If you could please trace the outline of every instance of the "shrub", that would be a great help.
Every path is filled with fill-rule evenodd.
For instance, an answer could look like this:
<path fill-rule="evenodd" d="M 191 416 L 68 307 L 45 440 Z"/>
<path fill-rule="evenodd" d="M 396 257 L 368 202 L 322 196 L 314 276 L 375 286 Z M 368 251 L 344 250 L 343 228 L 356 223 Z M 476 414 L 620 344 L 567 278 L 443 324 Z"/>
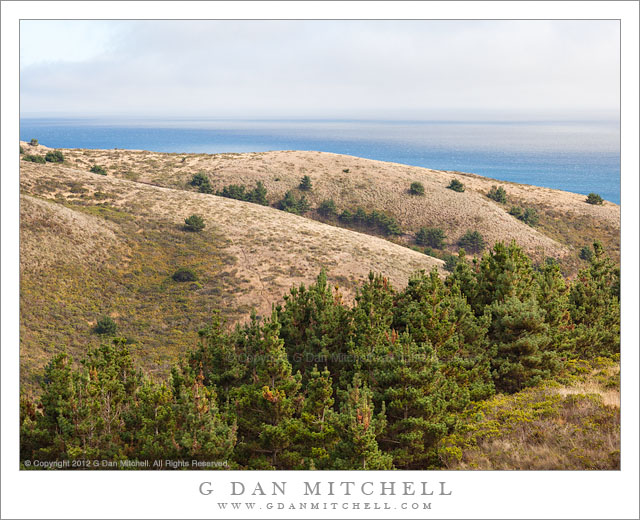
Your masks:
<path fill-rule="evenodd" d="M 337 209 L 335 203 L 332 199 L 327 199 L 322 201 L 318 208 L 318 213 L 325 217 L 331 217 L 337 215 Z"/>
<path fill-rule="evenodd" d="M 285 193 L 284 198 L 280 200 L 277 207 L 282 210 L 299 215 L 309 211 L 310 205 L 308 201 L 304 195 L 298 199 L 293 192 L 290 190 Z"/>
<path fill-rule="evenodd" d="M 45 156 L 45 160 L 48 162 L 58 163 L 62 163 L 64 161 L 64 157 L 61 151 L 60 150 L 56 150 L 54 151 L 49 151 Z"/>
<path fill-rule="evenodd" d="M 592 261 L 594 255 L 593 251 L 589 245 L 585 245 L 580 251 L 579 255 L 580 259 L 590 262 Z"/>
<path fill-rule="evenodd" d="M 538 223 L 539 219 L 539 215 L 535 208 L 523 208 L 519 206 L 512 206 L 509 211 L 509 214 L 529 225 L 534 226 Z"/>
<path fill-rule="evenodd" d="M 197 187 L 199 192 L 203 193 L 212 194 L 213 192 L 209 179 L 204 173 L 200 172 L 195 174 L 194 174 L 190 182 L 190 186 Z"/>
<path fill-rule="evenodd" d="M 205 226 L 204 220 L 200 215 L 194 214 L 185 219 L 185 224 L 184 229 L 188 231 L 194 232 L 198 232 L 202 230 Z"/>
<path fill-rule="evenodd" d="M 467 251 L 474 253 L 478 253 L 484 249 L 485 245 L 484 240 L 481 234 L 477 231 L 473 231 L 469 230 L 459 239 L 458 244 L 459 246 L 464 248 Z"/>
<path fill-rule="evenodd" d="M 96 325 L 94 329 L 94 332 L 101 335 L 115 335 L 117 331 L 117 325 L 113 319 L 107 316 L 105 316 L 98 320 Z"/>
<path fill-rule="evenodd" d="M 25 153 L 23 148 L 20 144 L 19 148 L 19 152 L 21 155 Z"/>
<path fill-rule="evenodd" d="M 425 189 L 423 184 L 419 182 L 416 181 L 410 184 L 409 193 L 412 195 L 423 196 L 425 192 Z"/>
<path fill-rule="evenodd" d="M 196 273 L 192 269 L 186 268 L 180 268 L 176 270 L 172 276 L 173 280 L 177 282 L 190 282 L 198 280 Z"/>
<path fill-rule="evenodd" d="M 107 175 L 106 169 L 103 167 L 99 165 L 93 165 L 90 170 L 90 172 L 95 173 L 101 175 Z"/>
<path fill-rule="evenodd" d="M 464 192 L 465 190 L 464 184 L 460 181 L 456 179 L 453 179 L 447 187 L 452 190 L 458 192 Z"/>
<path fill-rule="evenodd" d="M 216 195 L 237 200 L 254 203 L 267 206 L 268 202 L 266 197 L 267 191 L 262 182 L 258 181 L 255 188 L 249 192 L 244 185 L 237 185 L 233 184 L 224 186 L 222 190 L 216 191 Z"/>
<path fill-rule="evenodd" d="M 36 163 L 45 164 L 46 162 L 45 158 L 43 156 L 37 155 L 27 154 L 23 156 L 23 160 Z"/>
<path fill-rule="evenodd" d="M 340 215 L 339 217 L 340 221 L 344 222 L 345 224 L 349 224 L 353 222 L 354 216 L 352 212 L 348 209 L 345 209 Z"/>
<path fill-rule="evenodd" d="M 531 226 L 535 226 L 539 220 L 539 216 L 537 212 L 534 208 L 526 208 L 523 215 L 521 220 L 527 224 Z"/>
<path fill-rule="evenodd" d="M 447 271 L 454 272 L 455 268 L 459 261 L 459 256 L 450 254 L 446 254 L 444 258 L 445 262 L 444 267 Z"/>
<path fill-rule="evenodd" d="M 38 144 L 38 140 L 34 138 L 32 138 L 29 143 L 32 146 L 37 146 Z"/>
<path fill-rule="evenodd" d="M 300 184 L 299 185 L 299 189 L 305 191 L 311 191 L 312 189 L 312 183 L 311 178 L 307 175 L 305 175 L 301 180 Z"/>
<path fill-rule="evenodd" d="M 446 236 L 443 230 L 439 228 L 431 228 L 421 227 L 416 236 L 416 242 L 421 245 L 428 246 L 432 248 L 441 249 L 444 247 L 444 241 Z"/>
<path fill-rule="evenodd" d="M 601 196 L 595 193 L 590 193 L 587 197 L 586 202 L 593 205 L 601 205 L 603 204 L 603 200 Z"/>
<path fill-rule="evenodd" d="M 506 191 L 501 187 L 492 186 L 487 196 L 489 198 L 497 202 L 502 203 L 506 203 L 507 201 Z"/>
<path fill-rule="evenodd" d="M 345 173 L 349 173 L 350 171 L 351 170 L 347 168 L 342 170 L 344 174 Z"/>
<path fill-rule="evenodd" d="M 521 219 L 523 215 L 523 211 L 521 207 L 517 206 L 512 206 L 509 211 L 509 214 L 519 219 Z"/>

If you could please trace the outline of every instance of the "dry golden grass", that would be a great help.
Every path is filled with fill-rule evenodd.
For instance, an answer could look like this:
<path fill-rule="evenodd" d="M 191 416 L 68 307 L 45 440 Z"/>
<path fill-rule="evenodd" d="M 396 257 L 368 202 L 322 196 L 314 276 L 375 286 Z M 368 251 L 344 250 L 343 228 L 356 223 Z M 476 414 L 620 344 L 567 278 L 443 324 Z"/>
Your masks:
<path fill-rule="evenodd" d="M 312 282 L 323 267 L 328 270 L 329 280 L 344 287 L 348 295 L 352 286 L 366 277 L 369 271 L 385 273 L 393 284 L 403 286 L 412 272 L 442 265 L 442 261 L 375 237 L 320 223 L 271 208 L 219 197 L 152 186 L 117 178 L 97 175 L 60 165 L 24 163 L 21 170 L 22 189 L 39 196 L 68 203 L 97 204 L 106 203 L 110 206 L 134 214 L 142 227 L 144 220 L 170 222 L 177 226 L 182 225 L 186 217 L 195 213 L 202 215 L 209 226 L 229 241 L 226 253 L 240 260 L 236 266 L 235 306 L 256 306 L 259 312 L 267 312 L 273 302 L 279 300 L 292 284 Z M 68 190 L 69 184 L 78 184 L 89 190 L 79 195 Z M 95 199 L 95 193 L 105 194 L 104 198 Z"/>
<path fill-rule="evenodd" d="M 368 210 L 376 209 L 394 215 L 408 235 L 397 240 L 401 243 L 410 243 L 412 235 L 422 226 L 443 228 L 447 235 L 448 251 L 457 251 L 456 241 L 468 230 L 478 230 L 488 243 L 516 240 L 534 260 L 540 261 L 549 256 L 558 259 L 572 259 L 567 263 L 574 272 L 579 263 L 575 260 L 578 248 L 599 236 L 599 227 L 615 238 L 606 242 L 614 257 L 619 246 L 615 241 L 616 232 L 620 227 L 619 206 L 608 202 L 601 206 L 587 205 L 582 195 L 532 186 L 501 182 L 467 173 L 440 171 L 323 152 L 286 151 L 237 154 L 171 154 L 125 150 L 79 150 L 63 150 L 69 165 L 85 170 L 96 164 L 104 166 L 111 176 L 178 189 L 190 189 L 188 182 L 194 173 L 201 172 L 208 174 L 215 190 L 232 183 L 253 186 L 261 180 L 267 189 L 270 202 L 278 201 L 288 189 L 297 188 L 302 175 L 310 175 L 314 189 L 306 194 L 314 208 L 324 199 L 334 198 L 339 210 L 361 206 Z M 514 203 L 537 208 L 546 218 L 545 225 L 534 229 L 508 214 L 510 204 L 502 205 L 487 198 L 486 194 L 493 185 L 503 185 Z M 553 220 L 563 220 L 588 222 L 581 243 L 553 231 Z M 425 185 L 425 196 L 410 196 L 407 188 L 415 180 Z M 465 193 L 458 193 L 446 188 L 453 178 L 460 179 L 466 186 Z M 313 211 L 309 216 L 317 218 Z"/>
<path fill-rule="evenodd" d="M 21 239 L 20 244 L 20 271 L 42 271 L 59 262 L 78 262 L 93 268 L 103 263 L 104 259 L 118 246 L 122 245 L 113 230 L 113 225 L 98 218 L 78 212 L 58 204 L 21 194 L 20 202 Z"/>

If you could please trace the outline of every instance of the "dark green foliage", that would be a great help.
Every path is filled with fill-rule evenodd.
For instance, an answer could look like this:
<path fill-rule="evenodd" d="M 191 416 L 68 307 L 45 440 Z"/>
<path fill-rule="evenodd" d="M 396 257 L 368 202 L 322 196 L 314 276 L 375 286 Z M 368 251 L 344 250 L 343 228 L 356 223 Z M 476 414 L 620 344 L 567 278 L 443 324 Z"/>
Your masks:
<path fill-rule="evenodd" d="M 558 356 L 552 349 L 549 327 L 545 322 L 545 314 L 534 299 L 521 301 L 513 295 L 502 302 L 496 301 L 490 306 L 491 324 L 489 338 L 496 347 L 496 352 L 491 361 L 496 390 L 512 393 L 529 386 L 534 386 L 543 380 L 551 377 L 559 368 Z"/>
<path fill-rule="evenodd" d="M 492 186 L 490 190 L 487 195 L 487 197 L 495 201 L 503 204 L 507 202 L 507 195 L 505 189 L 501 187 Z"/>
<path fill-rule="evenodd" d="M 593 247 L 594 254 L 589 266 L 579 272 L 577 280 L 572 284 L 569 296 L 569 309 L 572 321 L 576 324 L 572 337 L 573 344 L 570 349 L 574 353 L 586 358 L 617 354 L 620 350 L 620 272 L 605 254 L 600 242 L 594 242 Z"/>
<path fill-rule="evenodd" d="M 106 169 L 103 167 L 99 165 L 93 165 L 90 170 L 90 172 L 102 175 L 107 175 Z"/>
<path fill-rule="evenodd" d="M 200 193 L 212 194 L 213 190 L 211 186 L 209 178 L 202 172 L 197 172 L 199 173 L 194 174 L 189 184 L 194 187 L 197 187 Z"/>
<path fill-rule="evenodd" d="M 386 236 L 394 236 L 401 235 L 402 231 L 399 224 L 395 218 L 374 210 L 368 213 L 363 208 L 359 207 L 354 212 L 347 208 L 339 215 L 339 220 L 346 225 L 358 228 L 364 228 L 372 231 L 376 231 Z"/>
<path fill-rule="evenodd" d="M 262 205 L 268 205 L 268 202 L 266 198 L 267 191 L 262 182 L 258 181 L 255 188 L 253 190 L 247 191 L 246 187 L 242 185 L 235 185 L 233 184 L 223 187 L 223 189 L 216 192 L 216 195 L 243 201 L 250 202 Z"/>
<path fill-rule="evenodd" d="M 419 182 L 415 181 L 416 182 L 412 182 L 409 189 L 409 193 L 412 195 L 423 196 L 425 192 L 425 189 L 423 184 Z"/>
<path fill-rule="evenodd" d="M 445 260 L 444 269 L 450 272 L 453 272 L 458 262 L 459 258 L 458 256 L 450 254 L 447 254 L 443 259 Z"/>
<path fill-rule="evenodd" d="M 484 249 L 485 245 L 484 240 L 482 236 L 478 231 L 474 231 L 468 230 L 458 241 L 458 245 L 463 248 L 467 251 L 474 253 L 479 253 Z"/>
<path fill-rule="evenodd" d="M 416 236 L 416 242 L 420 245 L 426 246 L 437 249 L 442 249 L 445 245 L 444 241 L 446 238 L 444 231 L 440 228 L 431 228 L 421 227 Z"/>
<path fill-rule="evenodd" d="M 46 162 L 45 157 L 40 155 L 25 154 L 24 156 L 23 154 L 23 160 L 36 163 L 45 164 Z"/>
<path fill-rule="evenodd" d="M 579 255 L 580 259 L 590 262 L 592 261 L 594 255 L 593 251 L 589 245 L 585 245 L 580 251 Z"/>
<path fill-rule="evenodd" d="M 547 262 L 537 268 L 516 244 L 499 244 L 469 263 L 463 249 L 451 263 L 452 273 L 443 281 L 437 271 L 414 273 L 404 290 L 395 290 L 384 276 L 372 274 L 357 291 L 354 304 L 346 304 L 337 288 L 331 286 L 323 270 L 313 285 L 293 287 L 281 305 L 274 306 L 270 319 L 261 320 L 254 313 L 248 323 L 230 330 L 217 312 L 199 334 L 198 343 L 172 371 L 168 382 L 153 382 L 134 369 L 126 341 L 119 338 L 90 352 L 77 368 L 65 353 L 54 356 L 44 371 L 40 397 L 22 396 L 20 404 L 21 438 L 20 455 L 23 460 L 99 459 L 108 461 L 157 459 L 227 461 L 232 469 L 398 469 L 425 470 L 439 468 L 438 448 L 443 438 L 459 433 L 459 418 L 498 392 L 511 393 L 533 386 L 559 373 L 560 359 L 614 357 L 619 351 L 619 273 L 596 242 L 591 262 L 572 283 L 564 279 L 556 262 Z M 366 219 L 368 214 L 362 209 L 351 218 Z M 106 334 L 115 335 L 115 324 Z"/>
<path fill-rule="evenodd" d="M 186 268 L 178 268 L 172 276 L 172 279 L 177 282 L 184 282 L 195 281 L 198 279 L 196 273 L 192 269 Z"/>
<path fill-rule="evenodd" d="M 523 215 L 521 220 L 527 224 L 531 226 L 535 226 L 539 220 L 539 216 L 537 212 L 534 208 L 526 208 Z"/>
<path fill-rule="evenodd" d="M 25 153 L 25 152 L 22 146 L 20 144 L 19 149 L 20 156 L 21 155 Z"/>
<path fill-rule="evenodd" d="M 586 201 L 588 204 L 597 205 L 602 205 L 604 201 L 603 200 L 601 196 L 595 193 L 590 193 L 587 197 Z"/>
<path fill-rule="evenodd" d="M 344 391 L 340 392 L 341 402 L 340 413 L 334 416 L 333 425 L 338 435 L 339 441 L 331 455 L 333 462 L 333 469 L 344 470 L 348 469 L 371 470 L 383 470 L 392 468 L 392 457 L 382 452 L 379 447 L 376 439 L 383 431 L 386 425 L 384 410 L 375 415 L 372 399 L 372 393 L 357 373 L 353 379 L 353 383 Z"/>
<path fill-rule="evenodd" d="M 523 214 L 523 209 L 519 206 L 512 206 L 509 211 L 509 214 L 519 219 L 522 219 L 524 212 Z"/>
<path fill-rule="evenodd" d="M 460 181 L 456 179 L 453 179 L 447 187 L 448 188 L 454 191 L 459 192 L 464 192 L 465 190 L 464 184 Z"/>
<path fill-rule="evenodd" d="M 346 169 L 341 170 L 344 172 L 342 173 L 349 173 L 350 171 L 348 168 Z"/>
<path fill-rule="evenodd" d="M 29 143 L 32 146 L 37 146 L 38 144 L 38 139 L 32 138 Z"/>
<path fill-rule="evenodd" d="M 47 152 L 45 156 L 45 160 L 48 162 L 59 163 L 63 163 L 64 159 L 63 153 L 59 150 L 54 150 L 56 151 L 51 151 Z"/>
<path fill-rule="evenodd" d="M 531 226 L 535 226 L 539 221 L 539 214 L 535 208 L 523 208 L 519 206 L 512 206 L 509 211 L 509 214 Z"/>
<path fill-rule="evenodd" d="M 95 333 L 103 335 L 115 335 L 117 330 L 117 325 L 115 321 L 111 318 L 106 315 L 98 320 L 94 330 Z"/>
<path fill-rule="evenodd" d="M 322 201 L 318 208 L 318 213 L 324 217 L 333 217 L 337 215 L 337 209 L 335 203 L 332 199 L 327 199 Z"/>
<path fill-rule="evenodd" d="M 200 215 L 194 214 L 185 219 L 185 227 L 184 225 L 185 230 L 193 232 L 197 232 L 203 230 L 205 226 L 204 220 Z"/>
<path fill-rule="evenodd" d="M 312 189 L 312 183 L 311 179 L 308 175 L 304 175 L 299 185 L 299 189 L 305 191 L 311 191 Z"/>
<path fill-rule="evenodd" d="M 280 200 L 277 206 L 281 210 L 299 215 L 306 213 L 311 208 L 306 196 L 303 195 L 299 198 L 290 190 L 285 193 L 285 195 L 282 200 Z"/>

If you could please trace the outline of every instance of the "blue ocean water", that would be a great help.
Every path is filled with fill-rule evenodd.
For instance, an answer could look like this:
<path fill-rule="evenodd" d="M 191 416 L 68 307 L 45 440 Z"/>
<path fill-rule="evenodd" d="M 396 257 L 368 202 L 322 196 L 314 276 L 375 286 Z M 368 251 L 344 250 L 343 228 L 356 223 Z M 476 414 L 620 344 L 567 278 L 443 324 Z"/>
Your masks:
<path fill-rule="evenodd" d="M 511 122 L 298 120 L 143 120 L 123 122 L 100 120 L 47 119 L 21 119 L 20 138 L 27 141 L 34 137 L 48 147 L 108 149 L 141 149 L 161 152 L 194 153 L 257 152 L 275 150 L 310 150 L 337 153 L 431 168 L 475 173 L 501 180 L 530 184 L 585 194 L 594 192 L 615 203 L 620 203 L 620 151 L 618 123 L 613 121 Z"/>

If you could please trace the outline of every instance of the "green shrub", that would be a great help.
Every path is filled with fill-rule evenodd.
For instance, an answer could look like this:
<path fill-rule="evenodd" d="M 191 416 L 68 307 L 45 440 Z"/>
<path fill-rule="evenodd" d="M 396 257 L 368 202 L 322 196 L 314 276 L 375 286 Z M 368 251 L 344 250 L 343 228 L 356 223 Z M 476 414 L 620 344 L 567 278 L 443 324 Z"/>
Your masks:
<path fill-rule="evenodd" d="M 489 198 L 497 202 L 502 203 L 507 203 L 507 197 L 506 192 L 503 187 L 492 186 L 487 196 Z"/>
<path fill-rule="evenodd" d="M 347 168 L 342 170 L 344 174 L 345 173 L 349 173 L 350 171 L 351 170 Z"/>
<path fill-rule="evenodd" d="M 45 160 L 48 162 L 59 163 L 63 163 L 64 159 L 63 153 L 59 150 L 54 150 L 56 151 L 49 151 L 45 156 Z"/>
<path fill-rule="evenodd" d="M 590 193 L 587 197 L 586 202 L 593 205 L 602 205 L 604 201 L 603 200 L 601 196 L 595 193 Z"/>
<path fill-rule="evenodd" d="M 482 236 L 478 231 L 473 231 L 469 230 L 458 240 L 458 245 L 463 248 L 467 251 L 474 253 L 479 253 L 484 249 L 485 245 L 484 240 Z"/>
<path fill-rule="evenodd" d="M 38 144 L 38 140 L 34 138 L 32 138 L 29 143 L 32 146 L 37 146 Z"/>
<path fill-rule="evenodd" d="M 419 182 L 415 181 L 416 182 L 412 182 L 409 189 L 409 193 L 412 195 L 423 196 L 425 192 L 425 189 L 423 184 Z"/>
<path fill-rule="evenodd" d="M 188 231 L 194 232 L 198 232 L 202 230 L 205 226 L 204 220 L 200 215 L 194 214 L 185 219 L 185 224 L 184 229 Z"/>
<path fill-rule="evenodd" d="M 38 163 L 41 164 L 45 164 L 46 162 L 45 158 L 43 156 L 37 155 L 27 154 L 23 156 L 23 160 L 30 162 Z"/>
<path fill-rule="evenodd" d="M 452 190 L 458 192 L 464 192 L 465 190 L 464 184 L 460 181 L 456 179 L 453 179 L 447 187 Z"/>
<path fill-rule="evenodd" d="M 25 153 L 23 148 L 20 144 L 19 149 L 20 156 L 21 155 Z"/>
<path fill-rule="evenodd" d="M 93 165 L 90 170 L 90 172 L 95 173 L 101 175 L 107 175 L 106 169 L 103 167 L 99 165 Z"/>
<path fill-rule="evenodd" d="M 115 335 L 117 331 L 117 325 L 113 319 L 107 316 L 105 316 L 98 320 L 96 325 L 94 329 L 94 332 L 101 335 Z"/>
<path fill-rule="evenodd" d="M 512 206 L 509 211 L 509 214 L 519 219 L 521 219 L 523 215 L 523 211 L 521 207 L 519 206 Z"/>
<path fill-rule="evenodd" d="M 311 179 L 308 175 L 304 175 L 299 185 L 299 189 L 305 191 L 311 191 L 312 189 L 312 183 Z"/>
<path fill-rule="evenodd" d="M 539 215 L 535 208 L 523 208 L 519 206 L 512 206 L 509 211 L 509 214 L 529 225 L 534 226 L 538 223 L 539 219 Z"/>
<path fill-rule="evenodd" d="M 444 258 L 445 262 L 444 267 L 447 271 L 452 272 L 456 269 L 455 268 L 459 261 L 459 256 L 457 255 L 447 254 Z"/>
<path fill-rule="evenodd" d="M 539 220 L 539 216 L 537 212 L 534 208 L 526 208 L 523 215 L 521 220 L 527 224 L 531 226 L 535 226 Z"/>
<path fill-rule="evenodd" d="M 284 197 L 278 203 L 277 207 L 281 210 L 295 214 L 300 215 L 310 210 L 310 205 L 308 201 L 304 195 L 299 198 L 297 198 L 293 192 L 290 190 L 286 192 Z"/>
<path fill-rule="evenodd" d="M 446 237 L 444 231 L 440 228 L 431 228 L 421 227 L 416 236 L 416 241 L 419 245 L 428 246 L 432 248 L 441 249 L 444 247 L 444 241 Z"/>
<path fill-rule="evenodd" d="M 579 255 L 580 259 L 590 262 L 592 261 L 594 255 L 593 251 L 589 245 L 585 245 L 580 251 Z"/>
<path fill-rule="evenodd" d="M 213 190 L 211 186 L 209 178 L 202 172 L 197 172 L 199 173 L 194 174 L 189 184 L 194 187 L 197 187 L 199 192 L 208 194 L 212 194 Z"/>
<path fill-rule="evenodd" d="M 237 200 L 254 203 L 266 206 L 268 202 L 266 197 L 267 191 L 262 182 L 258 181 L 255 188 L 249 192 L 244 185 L 237 185 L 233 184 L 224 186 L 222 190 L 216 191 L 216 195 Z"/>
<path fill-rule="evenodd" d="M 197 280 L 198 278 L 196 274 L 192 269 L 186 268 L 180 268 L 176 270 L 172 276 L 172 279 L 177 282 L 192 282 Z"/>
<path fill-rule="evenodd" d="M 322 201 L 318 208 L 318 213 L 325 217 L 334 217 L 337 213 L 337 209 L 335 203 L 332 199 L 327 199 Z"/>

